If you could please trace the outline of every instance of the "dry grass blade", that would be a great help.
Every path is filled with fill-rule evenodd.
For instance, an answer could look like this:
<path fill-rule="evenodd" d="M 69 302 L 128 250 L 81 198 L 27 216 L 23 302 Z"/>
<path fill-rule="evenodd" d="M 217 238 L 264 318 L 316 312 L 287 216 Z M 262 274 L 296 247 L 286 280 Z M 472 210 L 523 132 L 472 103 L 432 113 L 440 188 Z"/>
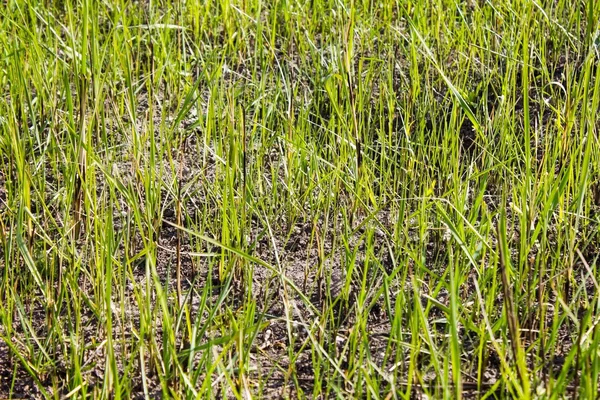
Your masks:
<path fill-rule="evenodd" d="M 524 354 L 521 341 L 519 324 L 514 299 L 513 290 L 511 285 L 509 276 L 510 262 L 507 255 L 508 251 L 506 225 L 504 213 L 501 213 L 497 227 L 497 233 L 499 261 L 500 272 L 502 281 L 502 287 L 506 316 L 508 323 L 509 336 L 512 347 L 513 354 L 518 370 L 522 388 L 521 398 L 529 398 L 530 394 L 530 383 Z"/>

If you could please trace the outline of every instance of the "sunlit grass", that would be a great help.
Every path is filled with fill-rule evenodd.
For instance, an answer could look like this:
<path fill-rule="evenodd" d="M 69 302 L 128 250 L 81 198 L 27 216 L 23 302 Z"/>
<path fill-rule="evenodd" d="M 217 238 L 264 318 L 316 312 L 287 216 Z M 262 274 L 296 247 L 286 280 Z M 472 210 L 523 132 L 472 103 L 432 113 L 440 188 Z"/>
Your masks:
<path fill-rule="evenodd" d="M 600 9 L 594 1 L 327 1 L 298 2 L 224 1 L 109 1 L 48 2 L 7 0 L 0 12 L 0 397 L 97 398 L 411 398 L 425 395 L 431 398 L 594 398 L 598 396 L 600 321 L 598 274 L 600 190 L 599 108 L 600 104 Z"/>

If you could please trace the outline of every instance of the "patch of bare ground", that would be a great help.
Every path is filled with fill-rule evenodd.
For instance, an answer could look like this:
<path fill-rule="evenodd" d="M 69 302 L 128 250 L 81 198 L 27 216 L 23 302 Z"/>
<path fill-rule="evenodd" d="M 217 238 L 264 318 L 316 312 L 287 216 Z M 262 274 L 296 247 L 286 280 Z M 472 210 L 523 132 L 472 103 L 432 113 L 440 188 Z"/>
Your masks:
<path fill-rule="evenodd" d="M 6 343 L 0 338 L 0 398 L 28 399 L 33 399 L 42 398 L 41 394 L 36 384 L 30 374 L 24 370 L 9 349 Z"/>

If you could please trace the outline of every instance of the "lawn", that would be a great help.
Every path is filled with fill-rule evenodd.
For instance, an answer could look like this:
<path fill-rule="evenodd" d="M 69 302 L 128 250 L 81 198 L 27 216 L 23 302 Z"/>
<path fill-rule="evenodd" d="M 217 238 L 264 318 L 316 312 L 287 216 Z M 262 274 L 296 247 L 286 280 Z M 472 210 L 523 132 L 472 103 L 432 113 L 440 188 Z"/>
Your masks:
<path fill-rule="evenodd" d="M 101 399 L 160 398 L 203 398 L 524 399 L 598 398 L 600 389 L 600 4 L 593 0 L 201 0 L 3 0 L 0 5 L 0 398 Z"/>

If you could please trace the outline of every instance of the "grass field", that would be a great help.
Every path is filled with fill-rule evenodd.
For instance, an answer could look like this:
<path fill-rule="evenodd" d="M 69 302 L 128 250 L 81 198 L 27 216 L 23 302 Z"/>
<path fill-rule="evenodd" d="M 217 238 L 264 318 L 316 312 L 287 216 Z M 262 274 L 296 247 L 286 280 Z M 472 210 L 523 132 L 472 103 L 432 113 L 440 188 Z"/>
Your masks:
<path fill-rule="evenodd" d="M 413 399 L 450 398 L 597 398 L 600 393 L 600 4 L 592 0 L 335 0 L 75 1 L 3 0 L 0 11 L 0 398 L 310 398 Z"/>

